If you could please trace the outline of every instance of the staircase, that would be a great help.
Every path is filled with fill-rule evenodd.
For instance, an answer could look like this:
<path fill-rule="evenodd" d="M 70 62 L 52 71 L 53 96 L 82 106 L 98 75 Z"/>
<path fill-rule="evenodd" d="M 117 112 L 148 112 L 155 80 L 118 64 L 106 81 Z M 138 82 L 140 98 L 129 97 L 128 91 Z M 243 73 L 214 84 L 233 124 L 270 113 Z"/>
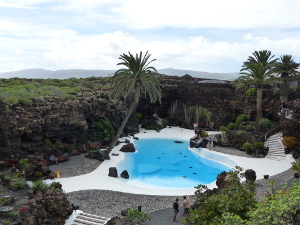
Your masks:
<path fill-rule="evenodd" d="M 275 134 L 270 136 L 265 143 L 265 145 L 269 147 L 269 151 L 267 156 L 265 157 L 274 160 L 281 160 L 285 158 L 286 155 L 285 152 L 284 144 L 283 146 L 281 139 L 282 141 L 282 134 L 283 133 L 279 132 Z"/>
<path fill-rule="evenodd" d="M 73 221 L 71 225 L 103 225 L 107 223 L 110 219 L 111 218 L 108 218 L 92 214 L 81 212 Z"/>

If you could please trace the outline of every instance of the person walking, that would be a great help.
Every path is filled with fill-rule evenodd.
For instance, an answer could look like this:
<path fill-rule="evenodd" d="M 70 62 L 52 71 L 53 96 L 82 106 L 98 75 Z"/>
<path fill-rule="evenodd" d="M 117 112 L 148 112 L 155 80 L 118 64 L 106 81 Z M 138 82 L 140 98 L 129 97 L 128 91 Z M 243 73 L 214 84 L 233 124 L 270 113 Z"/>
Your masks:
<path fill-rule="evenodd" d="M 179 210 L 178 197 L 173 204 L 173 208 L 174 212 L 173 221 L 176 222 L 177 222 L 176 217 L 179 212 Z"/>
<path fill-rule="evenodd" d="M 183 196 L 183 200 L 184 198 L 183 203 L 184 211 L 184 215 L 186 218 L 189 214 L 190 203 L 189 196 Z"/>
<path fill-rule="evenodd" d="M 216 135 L 215 137 L 214 135 L 212 139 L 213 143 L 213 147 L 216 147 L 217 141 Z"/>

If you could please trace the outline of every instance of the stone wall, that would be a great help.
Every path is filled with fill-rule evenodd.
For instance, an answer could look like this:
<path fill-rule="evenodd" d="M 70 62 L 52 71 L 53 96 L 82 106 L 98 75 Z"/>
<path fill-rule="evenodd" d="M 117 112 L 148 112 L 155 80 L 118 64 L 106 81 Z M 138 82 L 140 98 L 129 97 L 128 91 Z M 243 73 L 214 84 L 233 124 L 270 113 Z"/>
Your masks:
<path fill-rule="evenodd" d="M 18 106 L 8 109 L 1 106 L 0 119 L 1 124 L 0 131 L 0 159 L 15 158 L 22 158 L 23 155 L 32 154 L 42 151 L 43 140 L 47 138 L 53 143 L 59 140 L 64 143 L 73 145 L 77 148 L 94 138 L 94 124 L 100 120 L 104 116 L 110 119 L 115 127 L 118 127 L 124 115 L 126 108 L 124 103 L 116 100 L 108 100 L 107 96 L 98 95 L 90 97 L 80 97 L 70 100 L 61 100 L 55 97 L 48 97 L 34 100 L 34 104 L 30 107 Z"/>

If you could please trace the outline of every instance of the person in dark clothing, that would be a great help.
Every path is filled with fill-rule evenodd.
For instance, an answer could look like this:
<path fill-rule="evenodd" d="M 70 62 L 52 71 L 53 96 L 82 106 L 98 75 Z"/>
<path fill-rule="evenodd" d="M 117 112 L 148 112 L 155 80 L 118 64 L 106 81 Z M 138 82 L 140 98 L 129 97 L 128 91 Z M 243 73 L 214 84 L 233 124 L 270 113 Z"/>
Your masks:
<path fill-rule="evenodd" d="M 174 212 L 173 221 L 177 222 L 176 217 L 179 212 L 179 210 L 178 197 L 173 204 L 173 208 Z"/>

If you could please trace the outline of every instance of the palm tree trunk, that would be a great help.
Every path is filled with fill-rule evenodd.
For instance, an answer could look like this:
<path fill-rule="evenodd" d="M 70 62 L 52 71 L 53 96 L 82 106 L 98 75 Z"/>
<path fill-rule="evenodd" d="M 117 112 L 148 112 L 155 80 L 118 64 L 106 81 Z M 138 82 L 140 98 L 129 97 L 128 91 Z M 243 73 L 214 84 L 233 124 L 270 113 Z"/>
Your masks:
<path fill-rule="evenodd" d="M 130 105 L 129 109 L 127 110 L 126 115 L 119 128 L 111 143 L 109 147 L 106 151 L 107 154 L 111 154 L 110 153 L 115 146 L 119 138 L 123 131 L 125 126 L 135 107 L 138 103 L 139 99 L 138 96 L 135 95 L 135 96 L 131 104 Z"/>
<path fill-rule="evenodd" d="M 262 117 L 263 116 L 262 109 L 262 100 L 263 88 L 261 87 L 257 87 L 257 100 L 256 98 L 257 105 L 257 109 L 256 124 L 256 130 L 255 130 L 257 134 L 259 131 L 259 121 Z"/>
<path fill-rule="evenodd" d="M 282 82 L 280 85 L 280 98 L 281 102 L 284 101 L 287 103 L 288 101 L 289 88 L 288 77 L 283 77 Z"/>

